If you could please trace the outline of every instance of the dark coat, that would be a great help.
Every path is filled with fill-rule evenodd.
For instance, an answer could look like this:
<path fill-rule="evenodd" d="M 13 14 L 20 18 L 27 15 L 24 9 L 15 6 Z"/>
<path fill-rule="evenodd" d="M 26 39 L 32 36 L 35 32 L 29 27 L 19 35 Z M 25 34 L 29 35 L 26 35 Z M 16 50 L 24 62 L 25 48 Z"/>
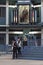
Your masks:
<path fill-rule="evenodd" d="M 17 43 L 15 42 L 13 46 L 13 51 L 16 52 L 17 50 Z"/>

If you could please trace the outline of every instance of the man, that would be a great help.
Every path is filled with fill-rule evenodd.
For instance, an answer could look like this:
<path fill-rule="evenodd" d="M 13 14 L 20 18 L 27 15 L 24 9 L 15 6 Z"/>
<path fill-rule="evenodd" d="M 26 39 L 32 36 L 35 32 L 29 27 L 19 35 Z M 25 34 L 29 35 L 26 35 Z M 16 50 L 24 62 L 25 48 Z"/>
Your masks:
<path fill-rule="evenodd" d="M 17 44 L 15 39 L 14 38 L 13 45 L 13 59 L 16 58 L 17 58 Z"/>

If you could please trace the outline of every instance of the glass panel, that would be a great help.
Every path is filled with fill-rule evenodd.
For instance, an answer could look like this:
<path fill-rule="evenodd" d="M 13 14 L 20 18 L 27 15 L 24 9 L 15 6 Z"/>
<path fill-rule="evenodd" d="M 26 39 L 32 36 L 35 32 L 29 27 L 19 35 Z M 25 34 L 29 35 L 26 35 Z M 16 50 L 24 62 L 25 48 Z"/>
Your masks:
<path fill-rule="evenodd" d="M 32 34 L 32 31 L 31 34 L 25 34 L 23 38 L 28 38 L 27 39 L 27 44 L 30 46 L 41 46 L 41 34 Z M 22 40 L 25 41 L 24 39 Z M 24 42 L 24 44 L 25 44 L 25 43 Z"/>
<path fill-rule="evenodd" d="M 14 21 L 13 12 L 13 8 L 9 8 L 9 24 L 12 24 Z"/>
<path fill-rule="evenodd" d="M 15 8 L 9 8 L 9 24 L 13 24 L 13 25 L 17 23 L 17 9 Z"/>
<path fill-rule="evenodd" d="M 12 44 L 12 40 L 14 39 L 14 34 L 10 34 L 9 37 L 9 44 Z"/>
<path fill-rule="evenodd" d="M 17 23 L 17 9 L 14 9 L 14 23 Z"/>
<path fill-rule="evenodd" d="M 32 23 L 34 23 L 35 19 L 34 21 L 35 13 L 34 15 L 35 12 L 33 7 L 32 10 Z"/>
<path fill-rule="evenodd" d="M 19 17 L 18 15 L 19 19 L 19 23 L 21 23 L 25 24 L 29 23 L 29 5 L 19 5 L 19 15 L 18 13 Z"/>
<path fill-rule="evenodd" d="M 22 43 L 22 35 L 18 34 L 14 35 L 16 34 L 9 34 L 9 44 L 12 44 L 12 41 L 15 39 L 17 43 L 18 38 L 20 38 Z"/>
<path fill-rule="evenodd" d="M 9 5 L 15 5 L 17 1 L 15 0 L 10 0 L 9 3 Z"/>
<path fill-rule="evenodd" d="M 5 44 L 6 40 L 6 38 L 5 34 L 0 34 L 0 44 Z"/>
<path fill-rule="evenodd" d="M 5 25 L 6 21 L 6 8 L 4 7 L 0 7 L 0 25 Z"/>
<path fill-rule="evenodd" d="M 0 4 L 5 5 L 6 4 L 6 0 L 2 0 L 4 1 L 0 0 Z"/>
<path fill-rule="evenodd" d="M 0 7 L 0 17 L 6 17 L 6 8 L 4 7 Z"/>
<path fill-rule="evenodd" d="M 41 46 L 41 42 L 42 38 L 41 40 L 41 34 L 35 34 L 37 41 L 37 46 Z"/>
<path fill-rule="evenodd" d="M 32 8 L 32 23 L 40 23 L 41 21 L 41 8 L 39 7 L 34 7 L 36 8 Z M 36 6 L 37 6 L 37 5 L 36 4 Z"/>
<path fill-rule="evenodd" d="M 40 23 L 41 21 L 41 8 L 39 6 L 37 9 L 37 22 Z"/>

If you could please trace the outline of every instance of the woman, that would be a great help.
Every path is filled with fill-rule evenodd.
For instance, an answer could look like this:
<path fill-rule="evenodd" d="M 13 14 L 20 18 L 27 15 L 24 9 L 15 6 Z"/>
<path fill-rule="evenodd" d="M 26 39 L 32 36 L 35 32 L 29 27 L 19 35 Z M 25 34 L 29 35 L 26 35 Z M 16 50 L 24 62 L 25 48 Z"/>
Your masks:
<path fill-rule="evenodd" d="M 21 52 L 21 40 L 18 36 L 18 42 L 17 40 L 18 48 L 18 53 L 20 56 Z"/>

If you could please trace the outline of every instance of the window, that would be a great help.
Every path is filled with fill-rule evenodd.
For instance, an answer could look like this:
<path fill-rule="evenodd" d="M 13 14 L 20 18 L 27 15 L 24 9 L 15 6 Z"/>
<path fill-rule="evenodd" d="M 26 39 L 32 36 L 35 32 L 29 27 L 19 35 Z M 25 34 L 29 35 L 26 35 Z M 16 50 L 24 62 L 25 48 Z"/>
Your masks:
<path fill-rule="evenodd" d="M 3 5 L 7 4 L 6 3 L 6 0 L 2 0 L 4 1 L 0 0 L 0 4 Z"/>
<path fill-rule="evenodd" d="M 19 16 L 18 20 L 19 18 L 19 23 L 28 24 L 29 22 L 29 5 L 19 5 L 19 11 L 17 12 L 19 12 L 18 16 L 19 14 L 18 18 Z"/>
<path fill-rule="evenodd" d="M 4 7 L 0 7 L 0 17 L 5 17 L 6 15 L 6 8 Z"/>
<path fill-rule="evenodd" d="M 0 44 L 5 44 L 6 40 L 5 34 L 0 34 Z"/>
<path fill-rule="evenodd" d="M 14 9 L 13 8 L 9 8 L 9 24 L 12 24 L 14 21 L 13 11 Z"/>
<path fill-rule="evenodd" d="M 18 2 L 16 0 L 9 0 L 9 5 L 14 5 Z"/>
<path fill-rule="evenodd" d="M 32 23 L 36 22 L 34 20 L 35 15 L 34 17 L 35 13 L 34 15 L 34 7 L 32 10 Z"/>
<path fill-rule="evenodd" d="M 9 8 L 9 24 L 13 24 L 13 25 L 17 23 L 17 8 Z"/>

